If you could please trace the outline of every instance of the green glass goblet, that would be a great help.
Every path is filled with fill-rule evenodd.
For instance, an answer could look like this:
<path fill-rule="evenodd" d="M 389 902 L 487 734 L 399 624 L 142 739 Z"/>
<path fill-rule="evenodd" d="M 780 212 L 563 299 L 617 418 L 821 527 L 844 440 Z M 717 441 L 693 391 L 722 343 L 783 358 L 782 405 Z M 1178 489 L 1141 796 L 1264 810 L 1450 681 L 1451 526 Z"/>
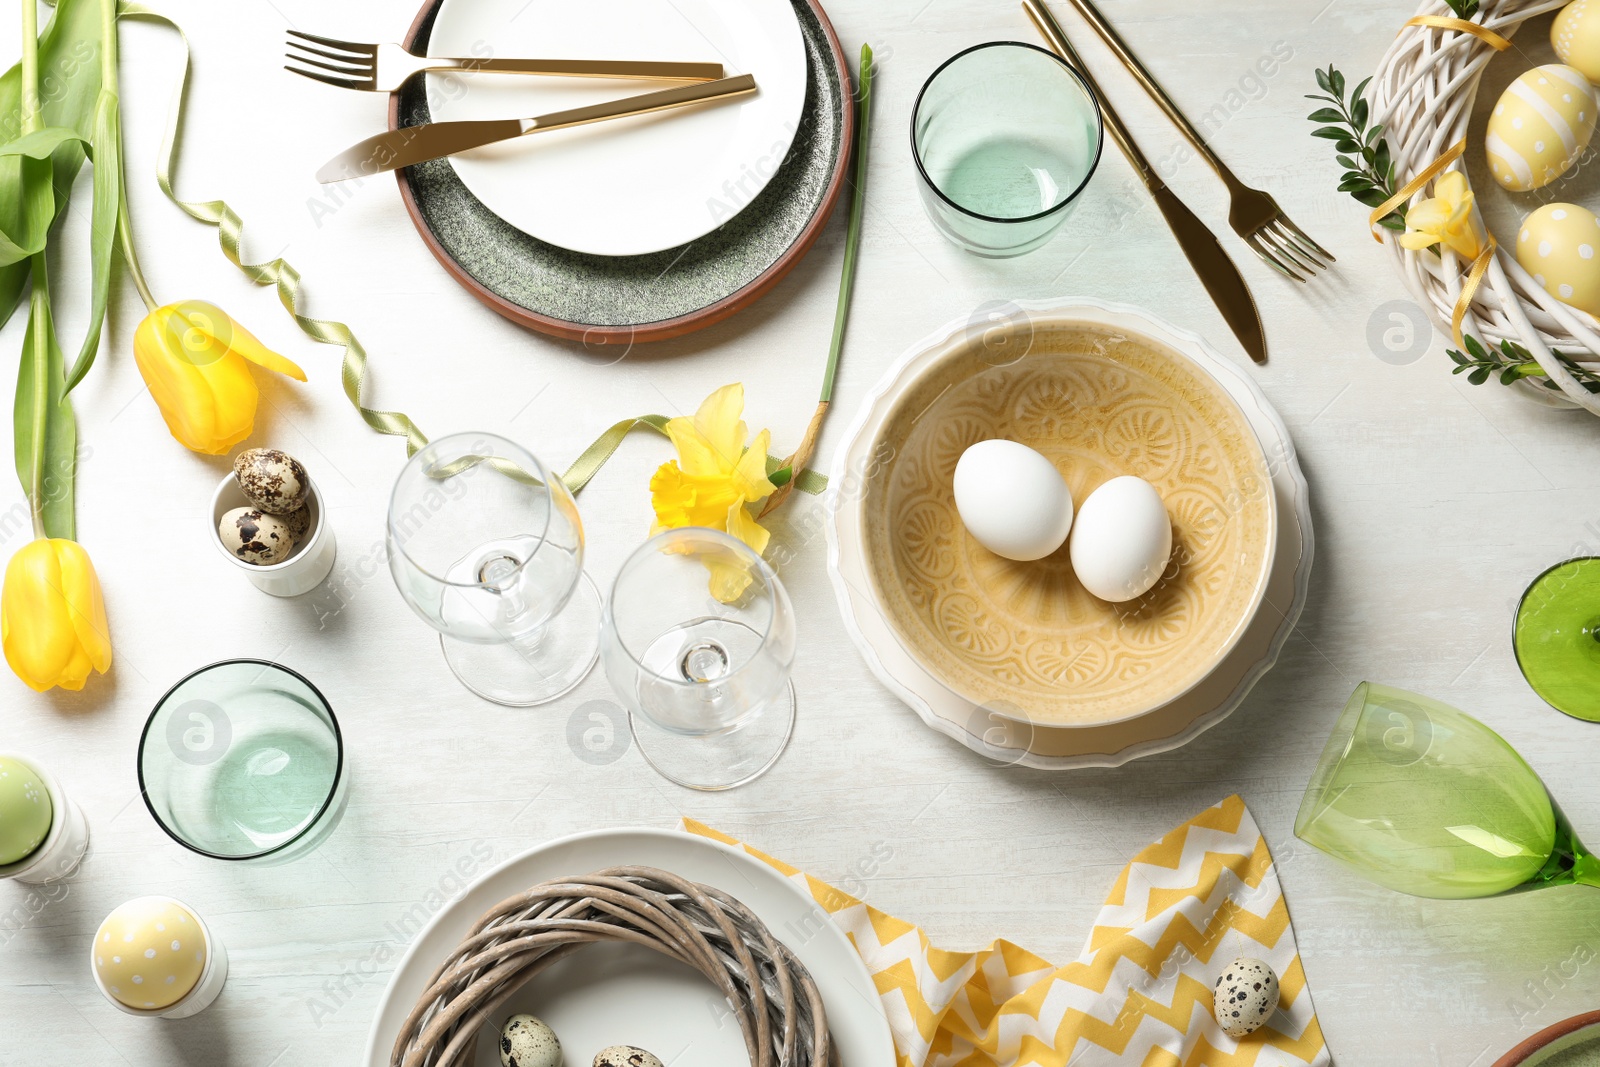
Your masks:
<path fill-rule="evenodd" d="M 1600 721 L 1600 557 L 1570 559 L 1547 570 L 1530 584 L 1519 605 L 1514 626 L 1514 646 L 1519 666 L 1530 685 L 1541 698 L 1561 712 L 1587 721 Z"/>
<path fill-rule="evenodd" d="M 1446 899 L 1478 898 L 1565 884 L 1600 885 L 1600 860 L 1582 845 L 1536 773 L 1508 743 L 1482 723 L 1439 701 L 1387 686 L 1364 682 L 1355 690 L 1330 737 L 1301 804 L 1295 825 L 1296 836 L 1387 888 L 1415 896 Z"/>

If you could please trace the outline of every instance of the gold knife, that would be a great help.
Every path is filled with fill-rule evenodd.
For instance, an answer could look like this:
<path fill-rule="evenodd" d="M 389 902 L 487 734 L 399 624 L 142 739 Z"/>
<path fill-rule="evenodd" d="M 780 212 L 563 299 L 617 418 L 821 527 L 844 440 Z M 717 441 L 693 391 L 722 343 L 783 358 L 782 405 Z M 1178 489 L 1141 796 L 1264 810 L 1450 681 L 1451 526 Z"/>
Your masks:
<path fill-rule="evenodd" d="M 523 119 L 451 121 L 431 123 L 388 131 L 360 142 L 332 159 L 317 172 L 319 182 L 330 183 L 393 170 L 529 134 L 746 95 L 758 89 L 753 75 L 745 74 L 708 82 L 682 86 Z"/>
<path fill-rule="evenodd" d="M 1099 99 L 1106 126 L 1152 196 L 1194 270 L 1232 331 L 1253 360 L 1260 364 L 1267 361 L 1266 340 L 1257 306 L 1240 272 L 1226 254 L 1215 236 L 1168 187 L 1146 158 L 1056 20 L 1040 0 L 1023 0 L 1023 7 L 1052 48 L 1084 78 Z"/>

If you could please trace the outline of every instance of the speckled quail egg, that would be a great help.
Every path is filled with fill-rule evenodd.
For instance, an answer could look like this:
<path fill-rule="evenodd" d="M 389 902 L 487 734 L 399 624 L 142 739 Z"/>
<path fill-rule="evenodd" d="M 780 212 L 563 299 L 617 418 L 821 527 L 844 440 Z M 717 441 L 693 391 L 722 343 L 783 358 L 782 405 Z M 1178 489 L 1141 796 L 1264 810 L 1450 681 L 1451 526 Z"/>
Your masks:
<path fill-rule="evenodd" d="M 294 540 L 289 525 L 280 517 L 250 508 L 237 508 L 227 512 L 220 521 L 218 531 L 224 547 L 238 558 L 248 563 L 264 566 L 282 562 L 293 552 Z"/>
<path fill-rule="evenodd" d="M 593 1067 L 664 1067 L 662 1060 L 645 1050 L 630 1046 L 611 1046 L 598 1053 L 593 1062 Z"/>
<path fill-rule="evenodd" d="M 277 516 L 284 521 L 289 528 L 292 537 L 295 544 L 303 543 L 310 530 L 311 520 L 310 507 L 302 506 L 294 510 Z"/>
<path fill-rule="evenodd" d="M 503 1026 L 500 1044 L 500 1060 L 503 1067 L 562 1067 L 563 1059 L 560 1043 L 552 1029 L 537 1017 L 525 1013 L 511 1016 Z"/>
<path fill-rule="evenodd" d="M 234 462 L 234 470 L 241 489 L 246 497 L 255 507 L 272 514 L 286 514 L 304 506 L 308 492 L 307 472 L 300 462 L 282 451 L 266 448 L 255 448 L 239 453 Z"/>
<path fill-rule="evenodd" d="M 1249 958 L 1239 958 L 1229 964 L 1217 981 L 1214 990 L 1214 1015 L 1224 1031 L 1235 1038 L 1249 1035 L 1265 1024 L 1276 1010 L 1279 1002 L 1279 978 L 1265 961 Z"/>

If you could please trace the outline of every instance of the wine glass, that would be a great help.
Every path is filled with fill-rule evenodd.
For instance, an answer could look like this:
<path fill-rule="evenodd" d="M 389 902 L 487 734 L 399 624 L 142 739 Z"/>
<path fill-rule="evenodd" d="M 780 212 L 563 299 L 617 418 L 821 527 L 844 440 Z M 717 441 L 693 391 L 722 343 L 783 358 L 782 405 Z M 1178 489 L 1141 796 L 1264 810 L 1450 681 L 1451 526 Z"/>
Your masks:
<path fill-rule="evenodd" d="M 1294 832 L 1301 839 L 1390 889 L 1416 896 L 1447 899 L 1478 898 L 1565 884 L 1600 885 L 1600 859 L 1584 848 L 1538 776 L 1508 743 L 1480 722 L 1439 701 L 1391 687 L 1363 682 L 1350 698 L 1326 746 L 1300 806 Z"/>
<path fill-rule="evenodd" d="M 667 779 L 689 788 L 712 791 L 743 785 L 767 771 L 785 750 L 794 726 L 795 702 L 790 675 L 796 644 L 794 613 L 786 591 L 768 564 L 744 543 L 711 529 L 683 528 L 661 533 L 637 549 L 621 567 L 604 611 L 601 655 L 612 688 L 629 709 L 633 735 L 647 762 Z"/>
<path fill-rule="evenodd" d="M 1539 696 L 1562 713 L 1589 721 L 1600 721 L 1600 557 L 1570 559 L 1547 570 L 1531 583 L 1518 606 L 1514 627 L 1514 649 L 1524 677 Z"/>
<path fill-rule="evenodd" d="M 392 494 L 387 521 L 389 567 L 401 595 L 423 620 L 439 632 L 447 664 L 467 688 L 493 702 L 512 706 L 533 706 L 558 698 L 577 685 L 597 661 L 600 606 L 598 590 L 583 572 L 584 536 L 576 505 L 564 483 L 528 451 L 501 436 L 478 432 L 440 438 L 416 453 L 402 470 Z"/>

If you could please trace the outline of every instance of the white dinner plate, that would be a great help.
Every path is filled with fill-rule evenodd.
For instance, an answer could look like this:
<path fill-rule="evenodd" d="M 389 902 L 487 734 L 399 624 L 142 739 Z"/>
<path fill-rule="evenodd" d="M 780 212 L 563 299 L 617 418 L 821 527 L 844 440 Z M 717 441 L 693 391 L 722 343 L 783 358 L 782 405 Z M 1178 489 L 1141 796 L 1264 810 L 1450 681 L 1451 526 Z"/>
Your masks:
<path fill-rule="evenodd" d="M 1079 298 L 1068 301 L 1023 301 L 1011 305 L 1016 312 L 1046 319 L 1058 314 L 1086 317 L 1160 339 L 1202 365 L 1224 386 L 1246 415 L 1267 457 L 1279 518 L 1277 543 L 1264 601 L 1236 646 L 1201 682 L 1183 696 L 1138 718 L 1111 725 L 1071 728 L 1019 723 L 974 704 L 942 683 L 914 657 L 873 604 L 862 541 L 862 480 L 876 476 L 890 456 L 874 457 L 874 436 L 895 399 L 924 363 L 975 329 L 968 319 L 949 324 L 910 347 L 885 374 L 861 406 L 836 458 L 829 491 L 844 494 L 845 503 L 832 507 L 828 525 L 829 569 L 846 628 L 874 674 L 930 727 L 998 763 L 1052 770 L 1121 766 L 1131 760 L 1178 749 L 1232 713 L 1275 662 L 1297 622 L 1308 595 L 1314 548 L 1309 490 L 1287 428 L 1253 378 L 1195 334 L 1173 327 L 1134 307 Z"/>
<path fill-rule="evenodd" d="M 725 891 L 749 907 L 809 970 L 821 993 L 841 1062 L 852 1067 L 896 1067 L 893 1039 L 871 975 L 845 935 L 812 900 L 775 869 L 740 850 L 685 832 L 644 829 L 617 829 L 578 834 L 532 849 L 491 871 L 438 912 L 410 946 L 391 977 L 373 1021 L 363 1061 L 368 1067 L 387 1067 L 395 1036 L 435 970 L 484 912 L 510 896 L 545 881 L 621 865 L 653 866 Z M 586 1065 L 605 1046 L 623 1044 L 649 1049 L 665 1062 L 708 1067 L 748 1067 L 749 1061 L 739 1028 L 713 984 L 696 970 L 641 946 L 597 943 L 550 967 L 518 992 L 481 1030 L 473 1067 L 500 1067 L 496 1043 L 499 1028 L 510 1015 L 528 1011 L 548 1023 L 560 1039 L 567 1065 Z"/>
<path fill-rule="evenodd" d="M 612 256 L 640 255 L 677 247 L 718 228 L 749 204 L 775 174 L 797 133 L 807 91 L 807 60 L 799 22 L 788 0 L 442 0 L 427 48 L 433 56 L 722 62 L 726 75 L 753 74 L 759 90 L 751 96 L 523 137 L 450 157 L 457 174 L 476 197 L 508 223 L 545 242 L 581 253 Z M 670 87 L 674 82 L 497 75 L 428 74 L 428 97 L 434 121 L 527 117 Z"/>

